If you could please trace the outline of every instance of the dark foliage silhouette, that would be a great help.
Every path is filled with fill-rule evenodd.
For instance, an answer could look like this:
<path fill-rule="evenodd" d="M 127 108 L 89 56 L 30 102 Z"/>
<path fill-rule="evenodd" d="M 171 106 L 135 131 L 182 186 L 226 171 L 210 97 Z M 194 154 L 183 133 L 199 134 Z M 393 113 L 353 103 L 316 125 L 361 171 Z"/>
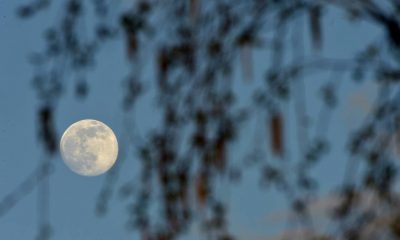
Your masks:
<path fill-rule="evenodd" d="M 89 91 L 94 82 L 86 77 L 100 59 L 98 54 L 104 44 L 110 41 L 124 41 L 127 60 L 132 66 L 120 92 L 125 95 L 120 107 L 127 115 L 133 111 L 141 98 L 149 93 L 157 102 L 160 115 L 159 127 L 143 130 L 145 135 L 138 137 L 134 121 L 126 121 L 127 142 L 122 143 L 137 151 L 141 169 L 139 178 L 120 184 L 118 178 L 123 161 L 109 173 L 99 195 L 96 210 L 98 216 L 106 216 L 110 198 L 117 194 L 121 199 L 121 204 L 127 204 L 127 227 L 139 232 L 142 240 L 156 240 L 177 239 L 186 234 L 191 224 L 200 223 L 207 239 L 227 240 L 236 238 L 230 232 L 226 214 L 229 209 L 214 188 L 218 179 L 226 179 L 233 187 L 248 166 L 256 166 L 261 172 L 260 189 L 275 187 L 285 196 L 302 229 L 306 231 L 307 239 L 400 239 L 399 212 L 399 197 L 395 190 L 398 166 L 392 153 L 393 145 L 397 146 L 399 141 L 399 114 L 398 83 L 400 79 L 399 53 L 400 43 L 400 3 L 395 0 L 322 0 L 318 1 L 296 0 L 165 0 L 132 0 L 129 9 L 108 0 L 81 1 L 77 0 L 35 0 L 18 8 L 17 13 L 22 19 L 29 19 L 42 12 L 59 10 L 54 5 L 62 3 L 61 13 L 53 26 L 44 31 L 45 50 L 30 54 L 29 60 L 36 68 L 32 81 L 43 106 L 38 110 L 39 132 L 48 159 L 57 152 L 57 134 L 54 129 L 53 118 L 67 81 L 74 81 L 76 97 L 84 99 L 87 95 L 97 93 Z M 318 180 L 312 177 L 312 170 L 330 149 L 329 122 L 334 109 L 339 105 L 338 92 L 343 81 L 376 81 L 379 95 L 371 112 L 357 131 L 348 135 L 348 157 L 344 180 L 333 191 L 339 202 L 332 211 L 331 220 L 332 231 L 325 232 L 317 228 L 309 210 L 311 196 L 318 195 Z M 347 59 L 335 59 L 317 54 L 324 46 L 324 32 L 329 31 L 324 23 L 325 14 L 333 8 L 337 8 L 348 16 L 348 22 L 365 21 L 379 27 L 385 35 L 365 46 L 363 51 Z M 42 165 L 17 188 L 0 202 L 0 215 L 4 215 L 21 198 L 38 184 L 43 191 L 39 239 L 51 239 L 52 233 L 46 206 L 48 191 L 45 180 L 51 171 L 51 161 L 44 160 Z M 305 99 L 306 77 L 315 73 L 323 73 L 329 77 L 321 91 L 322 108 L 317 116 L 309 116 Z M 241 129 L 255 119 L 262 119 L 256 121 L 257 135 L 270 145 L 261 147 L 256 143 L 248 149 L 248 157 L 234 162 L 235 149 L 245 134 Z M 294 102 L 296 119 L 297 152 L 288 155 L 287 122 L 284 103 Z M 266 49 L 264 79 L 255 79 L 253 72 L 253 52 Z M 251 99 L 245 99 L 234 85 L 234 75 L 239 65 L 245 84 L 255 85 Z M 150 207 L 155 200 L 154 195 L 161 195 L 159 218 L 152 220 Z M 149 63 L 157 74 L 149 80 L 142 71 Z M 371 201 L 372 207 L 364 207 L 367 201 Z M 311 125 L 309 117 L 316 119 Z"/>

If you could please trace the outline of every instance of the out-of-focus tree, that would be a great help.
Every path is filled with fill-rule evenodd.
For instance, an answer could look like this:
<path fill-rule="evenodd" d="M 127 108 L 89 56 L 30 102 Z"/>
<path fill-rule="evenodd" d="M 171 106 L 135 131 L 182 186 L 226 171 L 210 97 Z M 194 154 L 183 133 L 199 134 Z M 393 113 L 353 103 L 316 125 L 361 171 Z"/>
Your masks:
<path fill-rule="evenodd" d="M 123 184 L 119 191 L 128 202 L 127 226 L 138 231 L 143 240 L 175 239 L 186 234 L 189 227 L 195 223 L 201 224 L 209 239 L 234 240 L 226 220 L 227 206 L 215 190 L 216 179 L 224 178 L 234 184 L 249 161 L 260 169 L 262 185 L 274 186 L 286 197 L 306 234 L 306 239 L 365 239 L 365 232 L 379 225 L 379 236 L 383 239 L 400 239 L 398 197 L 394 190 L 398 167 L 391 149 L 399 140 L 399 110 L 398 82 L 400 78 L 399 52 L 400 46 L 400 3 L 396 0 L 167 0 L 135 0 L 128 9 L 111 0 L 66 1 L 34 0 L 16 11 L 22 19 L 29 19 L 44 11 L 56 11 L 55 5 L 62 5 L 61 14 L 44 33 L 47 48 L 31 55 L 30 60 L 37 70 L 33 76 L 34 86 L 43 105 L 39 112 L 40 132 L 46 150 L 51 154 L 56 152 L 56 134 L 53 121 L 58 99 L 62 98 L 65 86 L 73 81 L 77 98 L 85 98 L 94 83 L 85 77 L 99 59 L 97 55 L 107 41 L 124 41 L 126 46 L 126 58 L 131 67 L 122 90 L 125 97 L 120 110 L 130 114 L 145 94 L 152 94 L 157 101 L 160 115 L 158 128 L 142 130 L 146 133 L 142 139 L 128 143 L 139 153 L 141 170 L 139 190 L 133 191 L 130 183 Z M 340 197 L 339 205 L 331 211 L 332 231 L 322 232 L 315 228 L 309 210 L 310 197 L 318 193 L 318 179 L 311 177 L 311 171 L 329 149 L 331 136 L 325 134 L 329 126 L 330 113 L 338 104 L 339 83 L 347 81 L 376 81 L 379 96 L 365 122 L 356 133 L 349 134 L 349 158 L 344 181 L 335 189 Z M 336 59 L 316 53 L 324 47 L 324 32 L 330 31 L 323 22 L 331 8 L 338 8 L 348 16 L 348 21 L 366 21 L 381 28 L 384 34 L 377 41 L 366 44 L 363 51 L 346 59 Z M 269 144 L 266 149 L 248 148 L 250 157 L 242 162 L 232 160 L 239 141 L 246 133 L 240 131 L 243 125 L 255 118 L 263 118 L 257 127 Z M 334 75 L 321 89 L 323 107 L 319 116 L 309 116 L 305 99 L 306 76 L 318 72 Z M 284 137 L 288 120 L 283 105 L 294 102 L 296 113 L 296 133 L 299 139 L 296 153 L 288 159 L 288 152 L 292 147 Z M 106 214 L 107 206 L 115 185 L 117 170 L 112 172 L 100 194 L 97 211 L 100 216 Z M 261 49 L 267 52 L 264 65 L 265 74 L 263 79 L 255 79 L 253 75 L 252 54 Z M 246 85 L 255 85 L 251 99 L 243 99 L 240 89 L 234 87 L 234 72 L 239 65 Z M 34 186 L 27 183 L 2 202 L 0 213 L 13 204 L 22 192 Z M 150 218 L 153 195 L 163 196 L 159 203 L 162 210 L 157 219 Z M 152 85 L 146 83 L 143 77 L 146 64 L 150 64 L 156 73 Z M 371 193 L 376 204 L 366 209 L 360 201 L 366 191 Z M 316 134 L 311 134 L 309 117 L 316 119 Z M 134 135 L 135 123 L 127 121 L 127 132 Z M 42 238 L 50 238 L 48 227 L 43 227 Z M 266 153 L 273 156 L 266 161 Z M 355 170 L 362 173 L 354 177 Z M 146 86 L 154 86 L 151 92 Z"/>

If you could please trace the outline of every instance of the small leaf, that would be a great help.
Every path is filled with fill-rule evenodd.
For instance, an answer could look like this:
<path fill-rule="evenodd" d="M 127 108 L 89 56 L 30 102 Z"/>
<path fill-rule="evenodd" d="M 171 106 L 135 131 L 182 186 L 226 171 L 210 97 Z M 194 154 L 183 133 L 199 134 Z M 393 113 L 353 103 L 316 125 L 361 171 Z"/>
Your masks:
<path fill-rule="evenodd" d="M 138 42 L 136 34 L 132 32 L 128 32 L 126 33 L 126 37 L 127 53 L 129 58 L 131 59 L 136 55 L 138 48 Z"/>
<path fill-rule="evenodd" d="M 31 17 L 34 13 L 34 9 L 30 6 L 24 6 L 20 7 L 17 11 L 18 16 L 22 18 L 26 18 Z"/>
<path fill-rule="evenodd" d="M 283 147 L 283 121 L 282 117 L 280 113 L 275 113 L 270 120 L 270 130 L 271 136 L 270 134 L 271 140 L 270 138 L 271 144 L 271 148 L 274 154 L 281 156 L 283 155 Z"/>
<path fill-rule="evenodd" d="M 42 139 L 44 142 L 46 149 L 49 153 L 53 153 L 57 150 L 56 137 L 55 131 L 53 125 L 53 109 L 49 106 L 43 106 L 39 111 L 40 131 L 40 135 Z"/>
<path fill-rule="evenodd" d="M 208 175 L 204 172 L 200 172 L 200 174 L 196 177 L 195 182 L 196 199 L 200 207 L 203 207 L 208 197 L 209 193 L 208 179 Z"/>
<path fill-rule="evenodd" d="M 190 0 L 190 17 L 193 23 L 196 23 L 198 18 L 200 6 L 200 0 Z"/>
<path fill-rule="evenodd" d="M 77 81 L 75 92 L 77 96 L 78 97 L 82 99 L 86 97 L 88 93 L 88 87 L 87 82 L 83 79 L 81 79 Z"/>
<path fill-rule="evenodd" d="M 70 0 L 67 5 L 67 9 L 69 13 L 73 16 L 77 16 L 81 14 L 82 10 L 82 7 L 80 1 L 74 0 Z"/>
<path fill-rule="evenodd" d="M 221 139 L 217 141 L 214 147 L 214 163 L 216 168 L 220 171 L 222 171 L 225 167 L 226 161 L 225 154 L 226 156 L 225 149 L 225 141 L 222 137 Z"/>
<path fill-rule="evenodd" d="M 168 52 L 166 49 L 161 49 L 158 53 L 157 59 L 159 76 L 159 83 L 161 88 L 166 87 L 165 84 L 165 82 L 169 68 L 170 68 L 171 62 Z"/>
<path fill-rule="evenodd" d="M 321 7 L 318 5 L 311 7 L 309 11 L 309 20 L 311 33 L 312 41 L 314 48 L 319 49 L 321 48 L 322 40 L 321 31 L 322 33 L 321 26 Z"/>
<path fill-rule="evenodd" d="M 327 107 L 332 108 L 336 106 L 338 101 L 337 98 L 335 90 L 335 86 L 332 84 L 327 84 L 322 89 L 321 88 L 322 96 L 324 102 Z"/>

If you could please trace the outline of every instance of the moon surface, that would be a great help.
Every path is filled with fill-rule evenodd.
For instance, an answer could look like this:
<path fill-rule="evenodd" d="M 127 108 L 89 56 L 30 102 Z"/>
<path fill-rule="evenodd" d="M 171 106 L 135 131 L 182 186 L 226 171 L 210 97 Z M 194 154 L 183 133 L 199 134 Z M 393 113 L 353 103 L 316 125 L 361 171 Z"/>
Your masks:
<path fill-rule="evenodd" d="M 60 149 L 61 155 L 66 165 L 75 173 L 85 176 L 96 176 L 104 173 L 112 167 L 117 159 L 118 153 L 118 144 L 117 139 L 113 131 L 105 124 L 99 121 L 90 119 L 86 119 L 74 123 L 65 130 L 60 142 Z"/>

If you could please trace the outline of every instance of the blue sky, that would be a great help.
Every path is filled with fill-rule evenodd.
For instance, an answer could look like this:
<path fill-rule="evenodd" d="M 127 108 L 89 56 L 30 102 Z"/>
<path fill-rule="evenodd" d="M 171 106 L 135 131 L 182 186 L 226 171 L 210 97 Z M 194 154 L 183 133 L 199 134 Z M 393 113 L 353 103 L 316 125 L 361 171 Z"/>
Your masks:
<path fill-rule="evenodd" d="M 46 12 L 28 21 L 17 19 L 14 8 L 24 1 L 1 0 L 0 6 L 0 200 L 22 182 L 35 168 L 43 156 L 36 132 L 36 112 L 40 104 L 32 87 L 31 78 L 33 71 L 27 60 L 28 54 L 43 47 L 41 30 L 50 25 L 56 11 Z M 78 176 L 69 170 L 58 155 L 54 159 L 55 171 L 50 178 L 50 218 L 55 232 L 54 239 L 66 240 L 70 239 L 81 240 L 132 239 L 133 233 L 126 230 L 125 225 L 127 218 L 125 204 L 113 197 L 108 214 L 102 218 L 97 218 L 94 211 L 98 194 L 105 179 L 105 175 L 92 178 Z M 128 66 L 125 60 L 123 41 L 116 41 L 106 45 L 99 55 L 95 70 L 89 74 L 90 92 L 88 98 L 84 101 L 74 98 L 72 83 L 68 85 L 57 107 L 56 118 L 56 127 L 59 134 L 72 123 L 80 119 L 89 118 L 101 120 L 113 128 L 118 137 L 124 138 L 122 124 L 124 116 L 121 110 L 122 95 L 121 91 L 122 85 L 121 81 L 127 73 Z M 224 182 L 219 183 L 222 197 L 227 199 L 229 203 L 231 230 L 240 239 L 256 239 L 277 233 L 286 225 L 268 221 L 268 216 L 275 212 L 284 211 L 287 205 L 284 199 L 273 190 L 264 191 L 259 186 L 259 169 L 249 169 L 244 175 L 242 182 L 235 186 L 225 187 Z M 326 192 L 338 183 L 343 175 L 345 152 L 345 141 L 347 134 L 362 120 L 365 110 L 359 106 L 353 96 L 356 87 L 347 77 L 342 85 L 340 107 L 334 111 L 329 134 L 334 146 L 325 160 L 315 168 L 312 174 L 322 180 L 321 191 Z M 381 36 L 379 31 L 368 23 L 347 23 L 344 14 L 335 10 L 330 12 L 324 23 L 324 47 L 320 55 L 336 58 L 349 58 L 365 44 Z M 18 204 L 0 219 L 0 239 L 33 239 L 37 232 L 37 191 L 35 190 L 23 198 Z M 317 85 L 328 80 L 326 75 L 313 75 L 305 78 L 309 114 L 314 115 L 319 109 Z M 133 114 L 141 129 L 147 129 L 154 123 L 155 111 L 155 102 L 145 98 Z M 136 156 L 129 152 L 122 169 L 119 184 L 131 180 L 132 169 L 137 169 L 138 165 Z M 265 52 L 257 50 L 254 54 L 254 82 L 262 78 L 266 67 Z M 285 107 L 288 121 L 286 136 L 290 144 L 295 144 L 293 103 Z M 241 80 L 241 74 L 239 70 L 234 74 L 242 97 L 247 98 L 254 86 Z M 252 144 L 253 134 L 247 134 L 233 156 L 243 156 Z M 367 99 L 374 99 L 374 84 L 366 84 L 356 91 Z M 249 133 L 257 131 L 261 128 L 255 121 L 247 125 L 242 131 Z M 191 234 L 193 239 L 202 239 L 194 229 Z M 152 76 L 151 69 L 147 69 L 144 74 L 149 80 Z"/>

